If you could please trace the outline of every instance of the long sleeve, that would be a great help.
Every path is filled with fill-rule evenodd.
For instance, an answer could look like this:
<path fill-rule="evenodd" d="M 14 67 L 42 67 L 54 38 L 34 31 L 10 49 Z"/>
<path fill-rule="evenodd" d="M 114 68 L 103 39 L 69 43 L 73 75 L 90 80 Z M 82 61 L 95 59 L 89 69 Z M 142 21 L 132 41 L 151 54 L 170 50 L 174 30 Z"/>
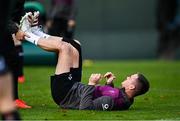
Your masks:
<path fill-rule="evenodd" d="M 79 109 L 82 110 L 112 110 L 113 106 L 114 106 L 114 102 L 112 97 L 108 96 L 102 96 L 95 99 L 93 99 L 93 94 L 95 90 L 95 86 L 93 86 L 87 85 L 84 89 L 82 93 L 80 104 L 80 105 Z"/>
<path fill-rule="evenodd" d="M 95 88 L 95 86 L 90 85 L 86 85 L 88 86 L 85 86 L 83 91 L 82 94 L 81 98 L 80 103 L 79 109 L 82 110 L 90 110 L 94 109 L 93 100 L 93 95 Z"/>

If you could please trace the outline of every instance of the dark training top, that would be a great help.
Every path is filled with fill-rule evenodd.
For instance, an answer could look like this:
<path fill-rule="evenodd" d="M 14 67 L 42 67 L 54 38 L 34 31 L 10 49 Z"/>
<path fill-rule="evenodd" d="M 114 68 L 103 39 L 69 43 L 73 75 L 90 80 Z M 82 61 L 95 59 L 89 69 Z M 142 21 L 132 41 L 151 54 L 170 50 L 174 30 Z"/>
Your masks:
<path fill-rule="evenodd" d="M 73 109 L 77 109 L 84 110 L 82 109 L 93 110 L 124 110 L 129 108 L 133 102 L 133 100 L 129 100 L 125 92 L 124 93 L 124 88 L 118 89 L 120 88 L 114 88 L 108 85 L 102 86 L 98 86 L 86 85 L 76 81 L 65 97 L 60 103 L 60 105 L 62 108 Z"/>
<path fill-rule="evenodd" d="M 95 99 L 102 96 L 108 96 L 112 98 L 114 102 L 114 105 L 113 110 L 124 110 L 129 108 L 133 102 L 133 100 L 129 100 L 126 93 L 125 94 L 125 90 L 124 88 L 118 89 L 120 88 L 115 88 L 109 85 L 104 85 L 106 86 L 96 86 L 95 88 L 94 97 Z"/>

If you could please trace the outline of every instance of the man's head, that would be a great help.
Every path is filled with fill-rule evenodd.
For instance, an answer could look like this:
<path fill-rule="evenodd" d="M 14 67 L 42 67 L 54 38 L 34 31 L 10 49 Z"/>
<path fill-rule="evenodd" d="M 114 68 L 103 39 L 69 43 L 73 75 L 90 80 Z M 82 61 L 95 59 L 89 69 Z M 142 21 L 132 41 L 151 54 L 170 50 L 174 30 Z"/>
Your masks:
<path fill-rule="evenodd" d="M 122 87 L 126 89 L 124 90 L 131 95 L 133 97 L 144 94 L 145 93 L 149 90 L 149 83 L 145 76 L 143 74 L 137 73 L 135 74 L 133 74 L 127 77 L 122 83 Z"/>

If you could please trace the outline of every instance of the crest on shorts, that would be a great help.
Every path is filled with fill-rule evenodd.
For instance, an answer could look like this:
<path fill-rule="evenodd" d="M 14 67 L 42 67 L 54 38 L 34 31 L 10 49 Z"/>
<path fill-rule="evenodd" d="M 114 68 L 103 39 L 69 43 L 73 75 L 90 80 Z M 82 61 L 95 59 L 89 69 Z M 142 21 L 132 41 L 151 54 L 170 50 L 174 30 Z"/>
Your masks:
<path fill-rule="evenodd" d="M 69 74 L 68 79 L 71 80 L 72 80 L 72 74 Z"/>

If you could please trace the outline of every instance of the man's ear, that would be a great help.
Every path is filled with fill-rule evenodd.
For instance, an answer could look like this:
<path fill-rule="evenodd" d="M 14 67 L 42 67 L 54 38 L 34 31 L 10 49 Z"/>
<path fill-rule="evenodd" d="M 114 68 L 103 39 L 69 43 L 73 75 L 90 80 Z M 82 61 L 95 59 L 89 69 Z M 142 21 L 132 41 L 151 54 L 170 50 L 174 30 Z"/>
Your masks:
<path fill-rule="evenodd" d="M 131 90 L 135 89 L 135 85 L 131 85 L 133 84 L 129 85 L 129 89 Z"/>

